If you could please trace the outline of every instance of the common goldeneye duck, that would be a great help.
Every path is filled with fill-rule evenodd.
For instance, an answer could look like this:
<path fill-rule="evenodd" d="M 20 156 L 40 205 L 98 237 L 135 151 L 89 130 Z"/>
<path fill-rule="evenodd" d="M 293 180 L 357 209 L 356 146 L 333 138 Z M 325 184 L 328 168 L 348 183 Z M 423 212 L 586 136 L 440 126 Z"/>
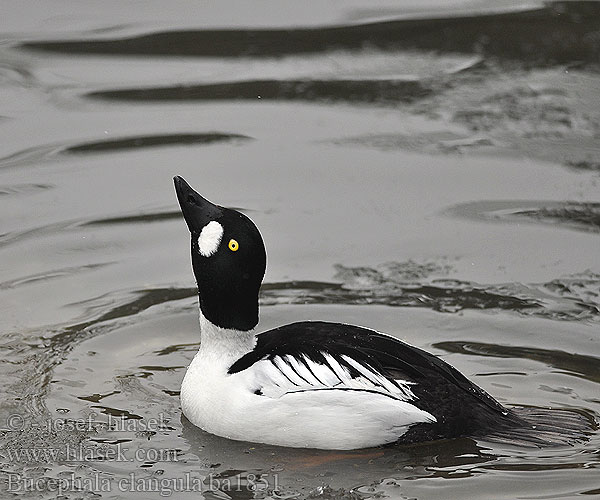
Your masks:
<path fill-rule="evenodd" d="M 249 218 L 239 212 L 213 204 L 192 189 L 183 178 L 176 176 L 174 180 L 178 200 L 191 235 L 191 256 L 199 297 L 201 344 L 185 375 L 181 388 L 182 411 L 191 423 L 211 433 L 231 439 L 284 446 L 329 449 L 356 449 L 398 442 L 405 443 L 463 436 L 488 436 L 511 442 L 532 444 L 565 443 L 589 427 L 580 416 L 561 412 L 550 416 L 541 410 L 507 409 L 450 365 L 430 353 L 407 344 L 391 336 L 358 326 L 326 322 L 297 322 L 257 334 L 259 291 L 266 267 L 266 252 L 260 232 Z M 536 426 L 531 423 L 536 418 L 542 422 Z"/>

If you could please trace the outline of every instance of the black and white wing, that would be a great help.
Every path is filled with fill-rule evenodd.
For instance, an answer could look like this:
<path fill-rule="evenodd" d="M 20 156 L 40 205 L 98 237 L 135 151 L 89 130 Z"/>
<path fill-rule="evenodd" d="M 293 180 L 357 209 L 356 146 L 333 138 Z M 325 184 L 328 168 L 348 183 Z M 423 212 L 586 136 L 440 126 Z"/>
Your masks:
<path fill-rule="evenodd" d="M 507 419 L 508 411 L 490 396 L 451 366 L 432 354 L 404 343 L 390 336 L 360 327 L 342 324 L 321 322 L 300 322 L 274 329 L 258 335 L 255 349 L 238 360 L 229 369 L 230 374 L 245 372 L 249 375 L 255 393 L 270 398 L 281 398 L 286 395 L 310 391 L 360 391 L 379 396 L 383 395 L 410 406 L 416 411 L 429 416 L 405 435 L 405 441 L 413 441 L 485 432 Z"/>
<path fill-rule="evenodd" d="M 385 395 L 403 401 L 409 401 L 415 397 L 410 388 L 412 382 L 400 379 L 396 380 L 388 378 L 363 360 L 358 360 L 346 354 L 334 353 L 318 350 L 311 353 L 281 354 L 275 354 L 262 359 L 253 364 L 252 370 L 255 374 L 256 389 L 261 394 L 269 397 L 278 398 L 285 394 L 300 391 L 338 389 L 368 391 Z"/>

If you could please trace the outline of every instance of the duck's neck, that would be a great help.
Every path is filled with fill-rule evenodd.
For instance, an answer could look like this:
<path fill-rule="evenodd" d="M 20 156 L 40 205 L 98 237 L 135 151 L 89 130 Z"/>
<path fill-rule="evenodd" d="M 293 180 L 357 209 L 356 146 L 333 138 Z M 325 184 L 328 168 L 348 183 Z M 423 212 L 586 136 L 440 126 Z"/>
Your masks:
<path fill-rule="evenodd" d="M 245 354 L 251 351 L 255 347 L 256 341 L 254 330 L 244 331 L 222 328 L 215 325 L 207 319 L 200 310 L 199 317 L 200 321 L 201 343 L 198 354 L 206 356 L 217 357 L 224 361 L 233 362 Z"/>

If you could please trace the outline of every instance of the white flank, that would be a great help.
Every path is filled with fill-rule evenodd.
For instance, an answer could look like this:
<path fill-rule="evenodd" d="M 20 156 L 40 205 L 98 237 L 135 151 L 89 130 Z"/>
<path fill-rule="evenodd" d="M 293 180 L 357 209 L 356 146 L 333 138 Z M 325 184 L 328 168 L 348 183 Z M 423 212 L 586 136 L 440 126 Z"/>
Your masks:
<path fill-rule="evenodd" d="M 198 239 L 199 251 L 202 256 L 207 257 L 211 256 L 217 251 L 223 235 L 224 230 L 221 224 L 215 221 L 211 221 L 205 226 L 203 228 Z"/>
<path fill-rule="evenodd" d="M 232 363 L 254 348 L 256 340 L 253 333 L 222 329 L 212 324 L 201 314 L 201 347 L 188 369 L 181 388 L 182 411 L 192 423 L 214 434 L 232 439 L 286 446 L 331 449 L 352 449 L 376 446 L 395 441 L 416 423 L 432 423 L 436 421 L 434 416 L 411 403 L 414 397 L 408 381 L 397 381 L 397 386 L 371 367 L 345 355 L 339 357 L 322 351 L 325 363 L 316 362 L 303 355 L 295 357 L 290 354 L 261 360 L 241 372 L 229 375 L 228 370 Z M 353 379 L 343 362 L 349 364 L 362 375 Z"/>

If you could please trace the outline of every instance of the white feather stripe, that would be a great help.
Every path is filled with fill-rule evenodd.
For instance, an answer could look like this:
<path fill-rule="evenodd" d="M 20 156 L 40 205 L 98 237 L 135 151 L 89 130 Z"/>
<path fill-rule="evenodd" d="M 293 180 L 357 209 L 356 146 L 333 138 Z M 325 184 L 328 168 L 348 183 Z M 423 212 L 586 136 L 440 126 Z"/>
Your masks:
<path fill-rule="evenodd" d="M 285 360 L 298 374 L 305 382 L 311 385 L 316 386 L 321 386 L 323 385 L 320 381 L 316 379 L 313 373 L 308 369 L 306 364 L 298 359 L 291 355 L 286 355 Z"/>
<path fill-rule="evenodd" d="M 343 359 L 364 376 L 352 377 L 349 371 L 344 367 L 330 354 L 324 355 L 325 364 L 313 361 L 306 357 L 296 358 L 291 355 L 287 355 L 283 357 L 276 356 L 271 360 L 266 359 L 258 362 L 246 371 L 253 374 L 253 391 L 259 389 L 262 395 L 273 398 L 278 398 L 287 393 L 301 391 L 334 388 L 342 388 L 373 391 L 390 396 L 403 401 L 409 401 L 416 398 L 410 389 L 411 382 L 399 380 L 394 383 L 370 367 L 362 365 L 355 360 Z"/>
<path fill-rule="evenodd" d="M 369 367 L 359 363 L 348 355 L 342 355 L 341 357 L 351 366 L 354 368 L 365 377 L 375 384 L 384 385 L 388 381 Z"/>
<path fill-rule="evenodd" d="M 285 360 L 279 356 L 275 356 L 272 361 L 275 365 L 292 384 L 299 387 L 310 385 L 307 381 L 303 380 Z"/>
<path fill-rule="evenodd" d="M 329 366 L 324 364 L 315 362 L 311 360 L 305 356 L 303 356 L 303 360 L 315 376 L 319 383 L 319 385 L 326 387 L 334 387 L 342 383 L 340 380 L 332 370 Z"/>
<path fill-rule="evenodd" d="M 275 357 L 272 361 L 267 359 L 259 361 L 243 373 L 253 374 L 253 390 L 259 389 L 263 395 L 272 398 L 278 398 L 289 392 L 318 388 L 325 388 L 328 387 L 315 380 L 314 384 L 302 378 L 283 360 L 279 357 Z"/>
<path fill-rule="evenodd" d="M 331 355 L 329 353 L 323 352 L 323 355 L 327 363 L 331 368 L 340 381 L 343 383 L 351 379 L 350 373 L 347 368 L 341 366 L 337 360 Z"/>
<path fill-rule="evenodd" d="M 354 359 L 347 355 L 342 355 L 343 359 L 365 377 L 367 378 L 369 382 L 379 385 L 388 392 L 395 395 L 401 399 L 407 400 L 415 397 L 409 386 L 414 384 L 412 382 L 401 380 L 395 380 L 394 383 L 368 365 L 362 365 Z"/>
<path fill-rule="evenodd" d="M 252 371 L 247 375 L 254 375 L 254 379 L 252 383 L 254 390 L 259 389 L 264 396 L 271 398 L 278 398 L 295 387 L 283 373 L 269 360 L 264 360 L 255 364 Z"/>
<path fill-rule="evenodd" d="M 352 387 L 354 387 L 358 389 L 364 389 L 375 390 L 379 389 L 380 392 L 385 392 L 381 390 L 381 387 L 377 388 L 378 387 L 374 385 L 371 380 L 361 376 L 353 379 L 352 378 L 351 383 Z"/>

